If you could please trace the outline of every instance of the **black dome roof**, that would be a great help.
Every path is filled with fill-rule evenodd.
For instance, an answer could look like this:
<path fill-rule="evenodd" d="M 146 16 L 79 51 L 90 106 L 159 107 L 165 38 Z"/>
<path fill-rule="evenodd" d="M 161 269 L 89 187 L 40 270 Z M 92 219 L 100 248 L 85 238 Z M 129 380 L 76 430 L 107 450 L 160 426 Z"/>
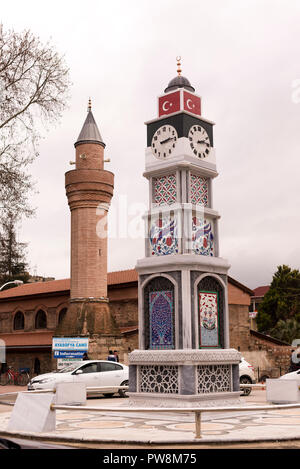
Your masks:
<path fill-rule="evenodd" d="M 188 79 L 187 78 L 180 75 L 178 75 L 169 82 L 168 86 L 164 91 L 164 92 L 168 92 L 174 90 L 178 88 L 184 88 L 190 91 L 194 92 L 195 90 L 191 85 Z"/>

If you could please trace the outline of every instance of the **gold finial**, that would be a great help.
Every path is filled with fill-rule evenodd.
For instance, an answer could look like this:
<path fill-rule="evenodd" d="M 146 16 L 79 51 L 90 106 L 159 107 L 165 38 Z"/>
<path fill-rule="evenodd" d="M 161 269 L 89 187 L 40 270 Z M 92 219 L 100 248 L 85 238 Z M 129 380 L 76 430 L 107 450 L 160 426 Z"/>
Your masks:
<path fill-rule="evenodd" d="M 92 108 L 91 102 L 91 98 L 89 98 L 88 105 L 88 112 L 91 111 L 91 106 Z"/>
<path fill-rule="evenodd" d="M 177 62 L 177 71 L 179 77 L 181 74 L 181 56 L 177 56 L 176 58 Z"/>

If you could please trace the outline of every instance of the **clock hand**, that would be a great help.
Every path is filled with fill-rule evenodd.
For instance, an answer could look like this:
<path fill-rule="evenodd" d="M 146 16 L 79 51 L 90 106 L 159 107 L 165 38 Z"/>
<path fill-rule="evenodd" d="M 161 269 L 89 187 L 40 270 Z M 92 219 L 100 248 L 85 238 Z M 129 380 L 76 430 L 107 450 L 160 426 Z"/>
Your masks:
<path fill-rule="evenodd" d="M 200 141 L 197 141 L 197 144 L 207 144 L 208 146 L 208 143 L 204 140 Z"/>
<path fill-rule="evenodd" d="M 173 139 L 174 139 L 174 137 L 170 137 L 160 142 L 160 144 L 163 144 L 168 142 Z"/>

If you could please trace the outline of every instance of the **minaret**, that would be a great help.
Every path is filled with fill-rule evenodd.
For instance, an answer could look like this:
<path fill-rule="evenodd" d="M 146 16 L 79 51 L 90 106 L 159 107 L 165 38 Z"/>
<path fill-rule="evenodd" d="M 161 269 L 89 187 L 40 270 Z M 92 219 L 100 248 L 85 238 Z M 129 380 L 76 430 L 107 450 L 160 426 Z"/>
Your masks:
<path fill-rule="evenodd" d="M 107 215 L 114 188 L 114 174 L 104 169 L 104 152 L 105 146 L 91 109 L 91 101 L 89 100 L 87 116 L 75 145 L 76 153 L 76 161 L 70 163 L 75 165 L 75 169 L 68 171 L 65 175 L 65 181 L 66 193 L 71 214 L 71 277 L 70 304 L 65 318 L 56 331 L 57 335 L 71 336 L 112 335 L 119 333 L 110 313 L 107 294 Z M 102 353 L 107 353 L 106 348 Z"/>
<path fill-rule="evenodd" d="M 213 181 L 217 176 L 213 131 L 214 123 L 202 116 L 201 99 L 187 78 L 181 75 L 181 64 L 178 57 L 177 76 L 170 81 L 163 94 L 158 97 L 158 117 L 147 122 L 147 139 L 144 175 L 149 183 L 149 208 L 145 215 L 146 231 L 145 257 L 137 261 L 136 269 L 139 275 L 139 349 L 132 352 L 129 357 L 130 369 L 130 398 L 133 404 L 140 405 L 177 406 L 214 405 L 218 402 L 231 403 L 239 401 L 239 387 L 238 366 L 240 358 L 239 352 L 229 348 L 229 327 L 227 289 L 228 262 L 219 256 L 219 242 L 218 223 L 220 216 L 213 206 Z"/>

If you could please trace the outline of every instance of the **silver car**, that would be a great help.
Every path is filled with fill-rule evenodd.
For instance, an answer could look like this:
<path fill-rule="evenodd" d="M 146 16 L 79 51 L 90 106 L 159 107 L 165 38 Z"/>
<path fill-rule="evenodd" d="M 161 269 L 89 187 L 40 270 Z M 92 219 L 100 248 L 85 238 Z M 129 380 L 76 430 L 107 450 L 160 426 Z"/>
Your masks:
<path fill-rule="evenodd" d="M 115 362 L 102 360 L 87 360 L 85 361 L 76 362 L 58 371 L 39 375 L 31 379 L 28 385 L 28 390 L 36 390 L 47 389 L 51 390 L 55 389 L 57 383 L 65 382 L 72 383 L 85 383 L 87 388 L 94 388 L 109 387 L 128 386 L 128 367 L 123 364 Z M 111 389 L 106 389 L 102 391 L 88 391 L 87 395 L 89 396 L 100 393 L 105 395 L 106 397 L 110 397 L 118 391 Z M 120 390 L 118 392 L 121 397 L 126 397 L 126 390 Z"/>

